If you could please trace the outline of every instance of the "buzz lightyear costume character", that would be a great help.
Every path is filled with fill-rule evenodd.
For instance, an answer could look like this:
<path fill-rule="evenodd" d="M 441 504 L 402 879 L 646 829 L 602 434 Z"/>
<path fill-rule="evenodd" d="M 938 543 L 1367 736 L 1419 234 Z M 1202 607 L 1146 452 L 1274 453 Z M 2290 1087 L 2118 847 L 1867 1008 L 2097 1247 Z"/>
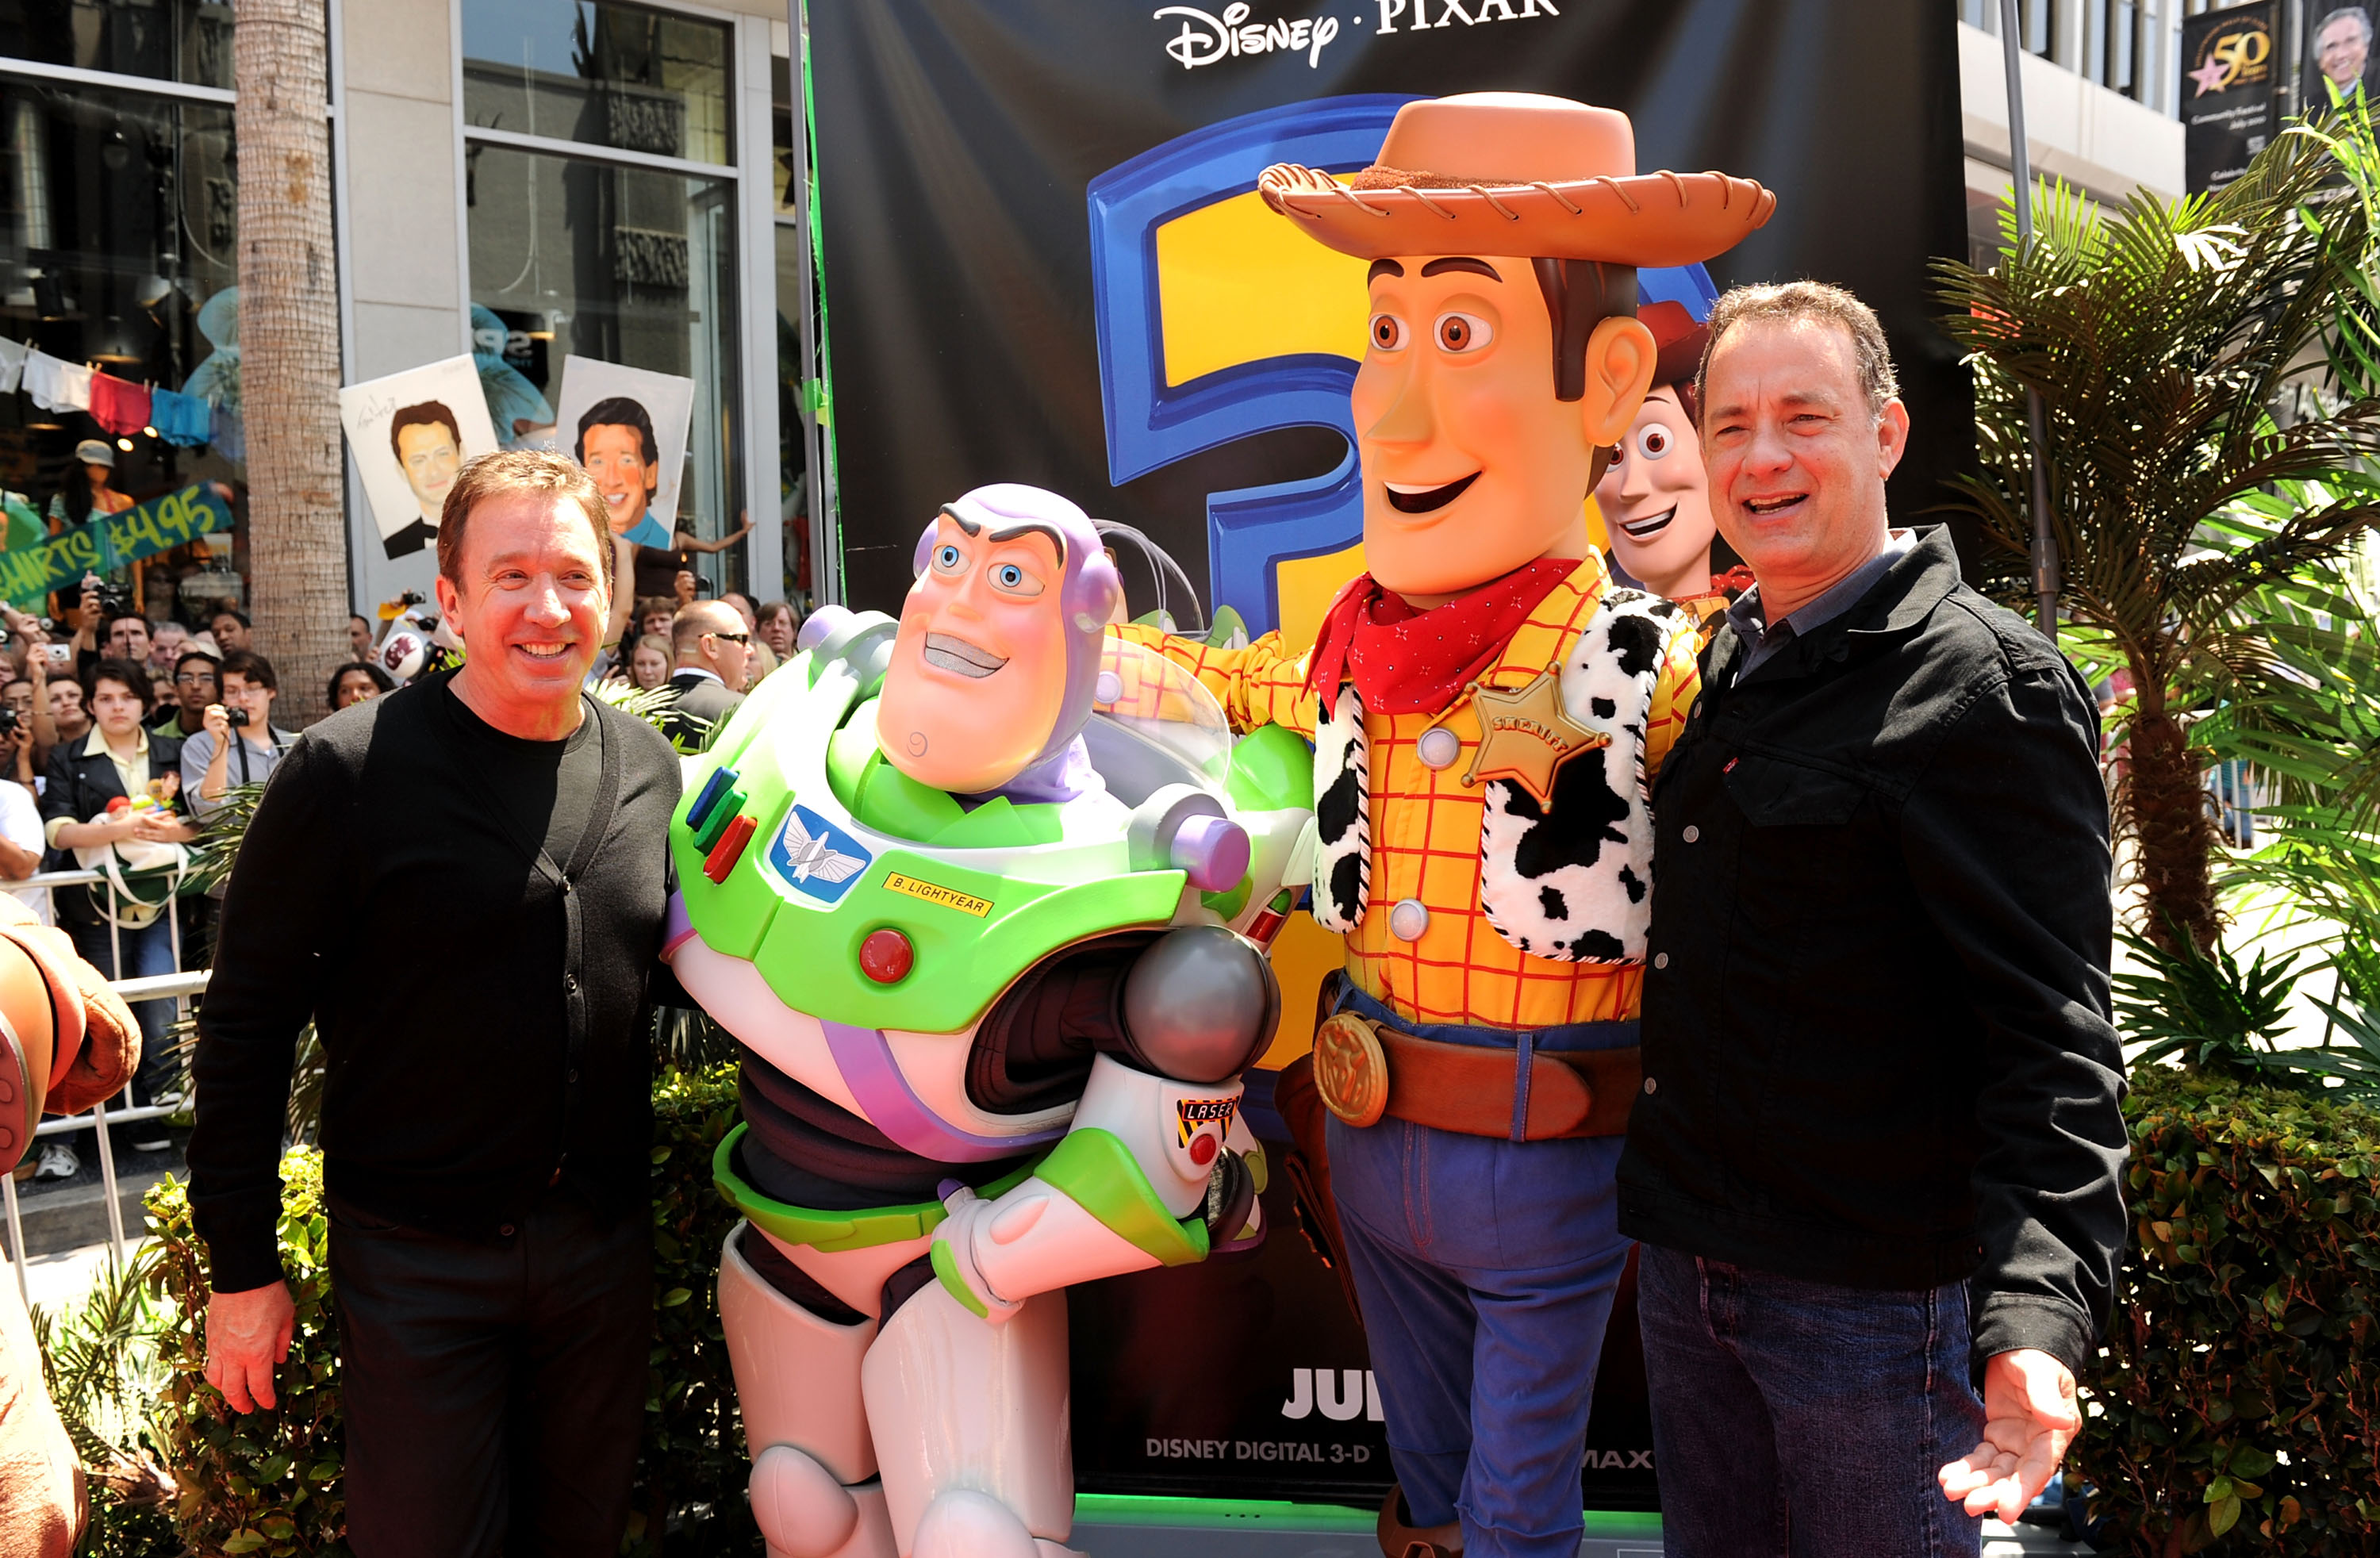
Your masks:
<path fill-rule="evenodd" d="M 1579 1551 L 1581 1462 L 1597 1357 L 1630 1246 L 1617 1232 L 1616 1165 L 1639 1075 L 1636 1033 L 1653 875 L 1649 784 L 1698 690 L 1692 617 L 1672 603 L 1616 587 L 1586 535 L 1583 503 L 1645 400 L 1659 351 L 1636 312 L 1636 269 L 1707 261 L 1766 222 L 1775 199 L 1755 183 L 1716 173 L 1637 175 L 1630 120 L 1611 110 L 1535 94 L 1477 92 L 1405 104 L 1373 165 L 1350 178 L 1284 164 L 1260 176 L 1265 203 L 1320 243 L 1369 262 L 1367 352 L 1354 386 L 1367 568 L 1333 601 L 1315 647 L 1302 653 L 1272 635 L 1235 651 L 1120 627 L 1196 672 L 1243 730 L 1281 725 L 1315 738 L 1316 919 L 1346 938 L 1344 978 L 1315 1038 L 1311 1079 L 1327 1109 L 1327 1169 L 1399 1479 L 1378 1521 L 1387 1558 L 1548 1558 Z"/>
<path fill-rule="evenodd" d="M 1309 864 L 1308 753 L 1286 731 L 1233 744 L 1210 697 L 1161 657 L 1104 637 L 1122 587 L 1089 520 L 1067 500 L 1029 487 L 995 485 L 948 504 L 917 543 L 917 580 L 899 619 L 826 609 L 807 623 L 796 660 L 761 683 L 689 771 L 672 839 L 682 886 L 665 951 L 683 986 L 743 1043 L 743 1122 L 718 1150 L 716 1180 L 745 1216 L 722 1249 L 719 1298 L 753 1462 L 752 1505 L 773 1558 L 1042 1558 L 1063 1552 L 1073 1519 L 1064 1286 L 1079 1281 L 1191 1261 L 1258 1236 L 1263 1157 L 1238 1114 L 1242 1071 L 1271 1038 L 1280 997 L 1261 951 Z"/>

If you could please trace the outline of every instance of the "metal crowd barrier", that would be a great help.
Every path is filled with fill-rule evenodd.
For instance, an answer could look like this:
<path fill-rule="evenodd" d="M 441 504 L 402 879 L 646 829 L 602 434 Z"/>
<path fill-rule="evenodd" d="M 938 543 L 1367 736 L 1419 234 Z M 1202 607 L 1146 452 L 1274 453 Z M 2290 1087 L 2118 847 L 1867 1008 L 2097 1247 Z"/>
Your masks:
<path fill-rule="evenodd" d="M 170 1116 L 188 1109 L 188 1096 L 167 1104 L 134 1105 L 128 1078 L 118 1107 L 102 1102 L 85 1114 L 43 1120 L 35 1130 L 36 1138 L 90 1130 L 95 1132 L 109 1235 L 109 1260 L 123 1260 L 129 1253 L 109 1131 L 110 1122 L 122 1126 Z M 176 973 L 110 980 L 111 987 L 128 1004 L 172 998 L 176 1004 L 176 1021 L 187 1016 L 188 998 L 204 991 L 210 976 L 207 970 L 183 971 L 179 915 L 171 905 L 165 910 Z M 22 1297 L 30 1302 L 19 1198 L 13 1175 L 0 1175 L 0 1203 L 4 1203 L 9 1257 Z M 116 890 L 103 872 L 90 870 L 42 872 L 20 881 L 0 881 L 0 891 L 16 892 L 36 888 L 49 890 L 55 915 L 55 888 L 73 886 L 104 886 L 113 910 L 117 901 Z M 110 950 L 115 968 L 123 968 L 122 936 L 110 913 Z"/>

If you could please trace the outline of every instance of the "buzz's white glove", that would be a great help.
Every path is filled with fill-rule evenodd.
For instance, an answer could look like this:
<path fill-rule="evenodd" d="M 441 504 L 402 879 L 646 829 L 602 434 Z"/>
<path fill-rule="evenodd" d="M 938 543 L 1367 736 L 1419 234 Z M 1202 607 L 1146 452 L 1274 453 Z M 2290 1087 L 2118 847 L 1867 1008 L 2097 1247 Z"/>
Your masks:
<path fill-rule="evenodd" d="M 935 1229 L 929 1253 L 940 1281 L 952 1296 L 996 1327 L 1003 1323 L 1020 1310 L 1024 1304 L 1000 1296 L 981 1272 L 975 1255 L 978 1234 L 995 1216 L 996 1203 L 983 1199 L 972 1189 L 961 1185 L 952 1187 L 942 1199 L 947 1218 Z"/>

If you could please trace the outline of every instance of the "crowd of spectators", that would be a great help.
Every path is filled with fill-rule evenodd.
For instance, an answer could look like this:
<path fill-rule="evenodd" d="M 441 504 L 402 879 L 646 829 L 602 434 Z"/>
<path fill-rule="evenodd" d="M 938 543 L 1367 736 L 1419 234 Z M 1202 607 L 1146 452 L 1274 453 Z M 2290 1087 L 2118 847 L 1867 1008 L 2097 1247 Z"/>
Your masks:
<path fill-rule="evenodd" d="M 252 645 L 249 617 L 227 601 L 185 619 L 152 618 L 91 579 L 57 621 L 0 601 L 0 881 L 21 882 L 42 872 L 98 869 L 112 857 L 133 895 L 83 887 L 12 889 L 46 923 L 55 915 L 88 958 L 113 977 L 128 978 L 206 966 L 217 903 L 184 895 L 168 910 L 163 903 L 173 871 L 131 861 L 170 859 L 244 785 L 264 782 L 297 737 L 275 715 L 282 690 L 274 665 Z M 638 599 L 619 653 L 599 659 L 594 682 L 663 695 L 650 713 L 683 751 L 698 750 L 750 688 L 793 656 L 800 615 L 783 601 L 756 605 L 740 592 L 697 600 L 682 584 L 676 595 Z M 346 622 L 351 659 L 331 673 L 322 701 L 334 712 L 392 691 L 399 685 L 378 653 L 386 627 L 360 613 Z M 164 1037 L 170 1002 L 136 1005 L 151 1058 L 133 1085 L 137 1103 L 176 1102 Z M 49 1138 L 18 1175 L 58 1180 L 75 1175 L 89 1147 L 87 1134 Z M 162 1126 L 144 1121 L 122 1135 L 135 1150 L 165 1151 L 173 1142 Z"/>

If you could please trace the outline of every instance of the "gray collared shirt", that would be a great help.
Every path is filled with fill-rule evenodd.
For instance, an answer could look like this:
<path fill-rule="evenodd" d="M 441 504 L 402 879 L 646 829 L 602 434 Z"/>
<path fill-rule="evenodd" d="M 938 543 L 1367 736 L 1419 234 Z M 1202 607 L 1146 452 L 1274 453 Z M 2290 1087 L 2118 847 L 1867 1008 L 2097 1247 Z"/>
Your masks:
<path fill-rule="evenodd" d="M 1912 530 L 1892 529 L 1880 554 L 1774 626 L 1765 625 L 1757 584 L 1728 607 L 1726 614 L 1730 627 L 1747 650 L 1733 676 L 1738 682 L 1785 648 L 1790 642 L 1847 612 L 1876 586 L 1895 562 L 1913 549 L 1916 538 Z"/>

